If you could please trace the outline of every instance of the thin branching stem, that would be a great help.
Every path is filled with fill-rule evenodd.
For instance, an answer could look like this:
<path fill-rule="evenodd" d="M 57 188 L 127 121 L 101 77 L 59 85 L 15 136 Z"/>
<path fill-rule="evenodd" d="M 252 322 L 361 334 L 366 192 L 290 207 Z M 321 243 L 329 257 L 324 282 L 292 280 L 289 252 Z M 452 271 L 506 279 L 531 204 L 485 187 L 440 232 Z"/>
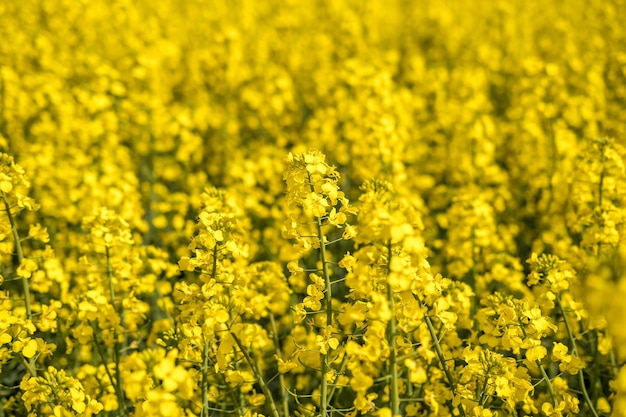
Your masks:
<path fill-rule="evenodd" d="M 118 399 L 119 407 L 117 411 L 117 416 L 126 416 L 127 414 L 126 404 L 124 400 L 124 395 L 122 391 L 121 383 L 119 383 L 119 372 L 114 378 L 109 368 L 107 360 L 101 345 L 97 338 L 97 334 L 94 330 L 94 344 L 99 355 L 106 373 L 115 391 L 116 395 Z M 94 329 L 98 327 L 97 321 L 96 323 L 90 323 Z"/>
<path fill-rule="evenodd" d="M 19 234 L 17 224 L 11 212 L 11 208 L 6 193 L 2 190 L 2 197 L 6 212 L 10 223 L 14 241 L 17 258 L 18 266 L 22 265 L 24 258 L 23 251 Z M 26 312 L 28 321 L 32 319 L 32 314 L 30 302 L 30 289 L 28 279 L 22 276 L 23 292 Z"/>
<path fill-rule="evenodd" d="M 547 374 L 541 362 L 537 359 L 535 363 L 539 370 L 542 376 L 542 381 L 545 381 L 547 388 L 555 408 L 558 407 L 559 403 L 555 392 L 551 380 Z M 526 339 L 527 335 L 523 322 L 518 317 L 518 320 L 523 337 Z"/>
<path fill-rule="evenodd" d="M 270 408 L 271 412 L 274 417 L 280 417 L 277 407 L 271 392 L 267 384 L 262 375 L 262 373 L 257 364 L 250 355 L 241 342 L 237 336 L 231 330 L 230 334 L 242 353 L 246 361 L 250 367 L 254 374 L 260 386 L 262 391 L 266 398 L 269 403 Z"/>
<path fill-rule="evenodd" d="M 114 357 L 116 378 L 115 379 L 117 385 L 116 392 L 118 396 L 118 400 L 124 409 L 125 413 L 125 401 L 122 386 L 120 367 L 121 346 L 118 337 L 117 333 L 114 329 L 115 342 L 113 348 L 113 353 Z M 105 251 L 107 266 L 107 275 L 111 300 L 111 304 L 115 310 L 117 310 L 116 301 L 116 296 L 113 279 L 113 270 L 110 258 L 110 250 L 109 246 L 105 246 Z M 118 314 L 120 315 L 120 319 L 123 326 L 123 307 L 120 302 Z"/>
<path fill-rule="evenodd" d="M 209 344 L 205 340 L 203 349 L 202 378 L 202 404 L 201 417 L 208 417 L 208 362 Z"/>
<path fill-rule="evenodd" d="M 283 417 L 289 417 L 289 413 L 288 394 L 285 381 L 283 374 L 279 372 L 278 376 L 281 389 L 282 404 L 283 412 Z M 277 358 L 281 360 L 283 359 L 280 345 L 280 341 L 278 335 L 274 314 L 270 311 L 269 315 L 272 332 L 274 343 L 276 347 L 276 352 Z"/>
<path fill-rule="evenodd" d="M 326 321 L 326 327 L 331 326 L 333 313 L 332 308 L 332 283 L 330 277 L 330 273 L 328 269 L 328 260 L 326 250 L 327 243 L 323 232 L 323 224 L 322 217 L 316 217 L 317 232 L 319 243 L 319 248 L 320 260 L 322 264 L 322 272 L 325 283 L 325 299 Z M 328 383 L 326 376 L 329 371 L 329 349 L 326 349 L 325 353 L 321 353 L 321 397 L 320 401 L 321 411 L 321 417 L 327 417 L 328 413 Z M 307 172 L 311 192 L 315 192 L 312 182 L 310 173 Z"/>
<path fill-rule="evenodd" d="M 393 417 L 400 414 L 399 404 L 400 404 L 399 398 L 397 358 L 396 340 L 397 326 L 394 305 L 395 305 L 393 288 L 388 281 L 387 285 L 388 291 L 388 297 L 389 307 L 391 311 L 391 317 L 388 324 L 388 330 L 387 334 L 390 353 L 389 361 L 390 373 L 391 378 L 389 382 L 390 394 L 390 404 Z M 391 241 L 387 241 L 387 247 L 388 257 L 387 262 L 389 266 L 387 270 L 387 275 L 389 275 L 392 256 L 392 248 Z"/>
<path fill-rule="evenodd" d="M 445 359 L 442 349 L 432 322 L 426 311 L 424 316 L 431 338 L 434 344 L 436 353 L 439 360 L 446 376 L 449 386 L 452 391 L 453 395 L 457 396 L 457 386 L 450 369 Z M 466 416 L 465 411 L 462 404 L 460 402 L 457 407 L 461 416 L 464 417 Z"/>
<path fill-rule="evenodd" d="M 557 305 L 563 317 L 565 325 L 570 342 L 572 346 L 572 352 L 576 357 L 580 358 L 572 331 L 559 295 L 556 293 L 556 299 Z M 584 376 L 583 369 L 579 369 L 578 376 L 579 382 L 584 399 L 588 406 L 594 417 L 598 417 L 598 414 L 594 407 L 590 397 L 585 386 Z"/>

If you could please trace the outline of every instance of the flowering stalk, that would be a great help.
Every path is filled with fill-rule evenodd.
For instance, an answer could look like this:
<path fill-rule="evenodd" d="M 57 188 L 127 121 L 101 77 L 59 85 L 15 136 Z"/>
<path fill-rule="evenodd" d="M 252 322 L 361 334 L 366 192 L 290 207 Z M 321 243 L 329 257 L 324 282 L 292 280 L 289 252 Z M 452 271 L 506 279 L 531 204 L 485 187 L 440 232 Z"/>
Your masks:
<path fill-rule="evenodd" d="M 21 242 L 16 222 L 11 212 L 11 208 L 6 193 L 2 190 L 2 197 L 6 212 L 10 223 L 16 251 L 18 267 L 23 264 L 24 258 Z M 30 322 L 32 319 L 32 314 L 30 302 L 30 288 L 28 278 L 23 275 L 21 278 L 25 303 L 26 317 Z M 22 354 L 22 362 L 32 377 L 37 377 L 37 373 L 34 358 L 27 360 Z"/>
<path fill-rule="evenodd" d="M 330 275 L 328 269 L 328 262 L 326 252 L 326 246 L 325 237 L 322 228 L 322 222 L 321 217 L 316 217 L 317 226 L 317 230 L 320 248 L 320 259 L 322 263 L 322 272 L 325 284 L 325 299 L 326 321 L 326 328 L 332 325 L 332 284 L 330 280 Z M 327 348 L 326 351 L 321 354 L 321 405 L 322 417 L 326 417 L 327 413 L 328 399 L 328 383 L 326 376 L 329 370 L 329 351 Z M 311 191 L 314 192 L 313 183 L 312 185 L 310 173 L 308 177 L 311 188 Z"/>
<path fill-rule="evenodd" d="M 6 193 L 2 190 L 2 197 L 6 212 L 10 223 L 15 245 L 15 246 L 17 256 L 18 266 L 23 264 L 24 257 L 19 234 L 15 220 L 12 214 L 9 202 Z M 28 280 L 26 277 L 22 277 L 23 290 L 24 294 L 26 314 L 28 320 L 32 320 L 32 315 L 30 301 L 30 290 Z"/>
<path fill-rule="evenodd" d="M 328 241 L 324 228 L 330 226 L 345 229 L 340 239 L 351 239 L 350 227 L 346 223 L 346 214 L 349 210 L 348 201 L 337 185 L 339 173 L 325 162 L 325 156 L 316 151 L 298 155 L 289 154 L 287 161 L 287 170 L 283 176 L 287 183 L 288 204 L 292 210 L 288 223 L 288 235 L 296 239 L 296 247 L 304 254 L 312 248 L 318 249 L 321 277 L 314 274 L 310 275 L 312 282 L 307 288 L 308 295 L 296 310 L 303 312 L 306 307 L 315 312 L 326 313 L 323 328 L 317 338 L 320 351 L 321 368 L 320 397 L 321 416 L 326 417 L 329 412 L 329 383 L 327 379 L 330 372 L 330 351 L 337 348 L 339 343 L 338 339 L 333 337 L 332 284 L 328 266 L 330 261 L 327 247 L 336 241 Z M 309 230 L 303 235 L 297 228 L 309 224 L 316 230 Z M 336 207 L 340 201 L 341 206 L 338 211 Z M 310 218 L 316 219 L 311 223 Z M 323 298 L 323 304 L 319 301 Z"/>
<path fill-rule="evenodd" d="M 208 380 L 209 358 L 209 341 L 205 339 L 203 344 L 202 365 L 202 380 L 201 384 L 202 394 L 202 405 L 201 416 L 205 417 L 209 416 L 208 394 L 209 385 Z M 216 243 L 213 248 L 213 259 L 211 277 L 215 279 L 217 272 L 217 256 L 218 244 Z"/>

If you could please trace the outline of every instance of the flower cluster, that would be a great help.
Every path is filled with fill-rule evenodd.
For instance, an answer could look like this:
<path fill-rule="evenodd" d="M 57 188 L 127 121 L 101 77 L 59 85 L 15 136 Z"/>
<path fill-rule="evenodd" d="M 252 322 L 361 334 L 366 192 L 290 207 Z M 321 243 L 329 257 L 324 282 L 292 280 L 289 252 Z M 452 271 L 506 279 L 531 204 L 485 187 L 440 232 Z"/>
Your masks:
<path fill-rule="evenodd" d="M 70 416 L 84 416 L 89 417 L 100 412 L 103 408 L 102 404 L 85 394 L 82 384 L 76 378 L 67 376 L 65 371 L 56 369 L 50 366 L 40 377 L 27 377 L 19 384 L 24 393 L 22 397 L 25 407 L 29 412 L 28 417 L 34 417 L 39 415 Z"/>

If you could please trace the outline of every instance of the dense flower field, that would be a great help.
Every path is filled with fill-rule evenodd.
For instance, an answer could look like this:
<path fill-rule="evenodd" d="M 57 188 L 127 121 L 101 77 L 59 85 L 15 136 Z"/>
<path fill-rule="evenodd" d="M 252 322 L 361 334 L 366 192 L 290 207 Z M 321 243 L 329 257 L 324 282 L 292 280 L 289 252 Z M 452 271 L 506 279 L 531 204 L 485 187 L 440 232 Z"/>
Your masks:
<path fill-rule="evenodd" d="M 0 3 L 0 416 L 270 416 L 274 417 L 405 416 L 626 416 L 626 1 L 394 0 L 183 0 L 20 0 Z"/>

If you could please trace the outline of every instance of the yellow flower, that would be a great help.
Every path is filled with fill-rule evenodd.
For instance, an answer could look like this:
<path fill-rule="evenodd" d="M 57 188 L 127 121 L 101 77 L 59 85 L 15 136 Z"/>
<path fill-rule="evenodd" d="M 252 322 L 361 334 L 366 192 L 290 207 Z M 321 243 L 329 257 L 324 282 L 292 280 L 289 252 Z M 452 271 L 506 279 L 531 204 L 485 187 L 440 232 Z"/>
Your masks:
<path fill-rule="evenodd" d="M 38 222 L 37 224 L 33 224 L 29 225 L 29 228 L 28 237 L 34 239 L 38 240 L 45 243 L 49 242 L 49 235 L 46 227 L 42 227 Z"/>
<path fill-rule="evenodd" d="M 559 342 L 554 342 L 554 345 L 552 351 L 552 359 L 555 360 L 561 361 L 566 359 L 567 357 L 568 348 L 563 344 Z"/>
<path fill-rule="evenodd" d="M 547 354 L 547 350 L 544 346 L 538 345 L 527 349 L 525 355 L 528 360 L 533 362 L 539 360 L 539 361 L 544 358 Z"/>
<path fill-rule="evenodd" d="M 38 269 L 38 267 L 37 263 L 30 259 L 24 259 L 22 263 L 20 265 L 17 270 L 17 275 L 21 277 L 27 278 L 31 278 L 32 273 Z"/>
<path fill-rule="evenodd" d="M 425 369 L 421 366 L 415 361 L 411 359 L 405 359 L 404 364 L 409 370 L 409 378 L 412 383 L 423 384 L 427 381 L 428 377 Z"/>
<path fill-rule="evenodd" d="M 34 357 L 37 352 L 37 344 L 36 340 L 32 339 L 31 339 L 22 347 L 21 352 L 24 357 L 29 359 L 33 357 Z M 15 346 L 14 344 L 14 348 L 15 350 Z M 17 341 L 16 344 L 17 346 Z"/>
<path fill-rule="evenodd" d="M 545 415 L 549 417 L 554 416 L 562 416 L 563 409 L 564 411 L 566 406 L 566 405 L 565 401 L 561 401 L 556 408 L 551 404 L 553 403 L 547 402 L 543 403 L 541 409 L 544 414 Z"/>
<path fill-rule="evenodd" d="M 279 358 L 278 359 L 277 355 L 274 356 L 277 361 L 278 365 L 278 371 L 282 374 L 286 373 L 293 369 L 297 367 L 297 364 L 294 363 L 290 361 L 284 361 L 283 359 Z"/>

